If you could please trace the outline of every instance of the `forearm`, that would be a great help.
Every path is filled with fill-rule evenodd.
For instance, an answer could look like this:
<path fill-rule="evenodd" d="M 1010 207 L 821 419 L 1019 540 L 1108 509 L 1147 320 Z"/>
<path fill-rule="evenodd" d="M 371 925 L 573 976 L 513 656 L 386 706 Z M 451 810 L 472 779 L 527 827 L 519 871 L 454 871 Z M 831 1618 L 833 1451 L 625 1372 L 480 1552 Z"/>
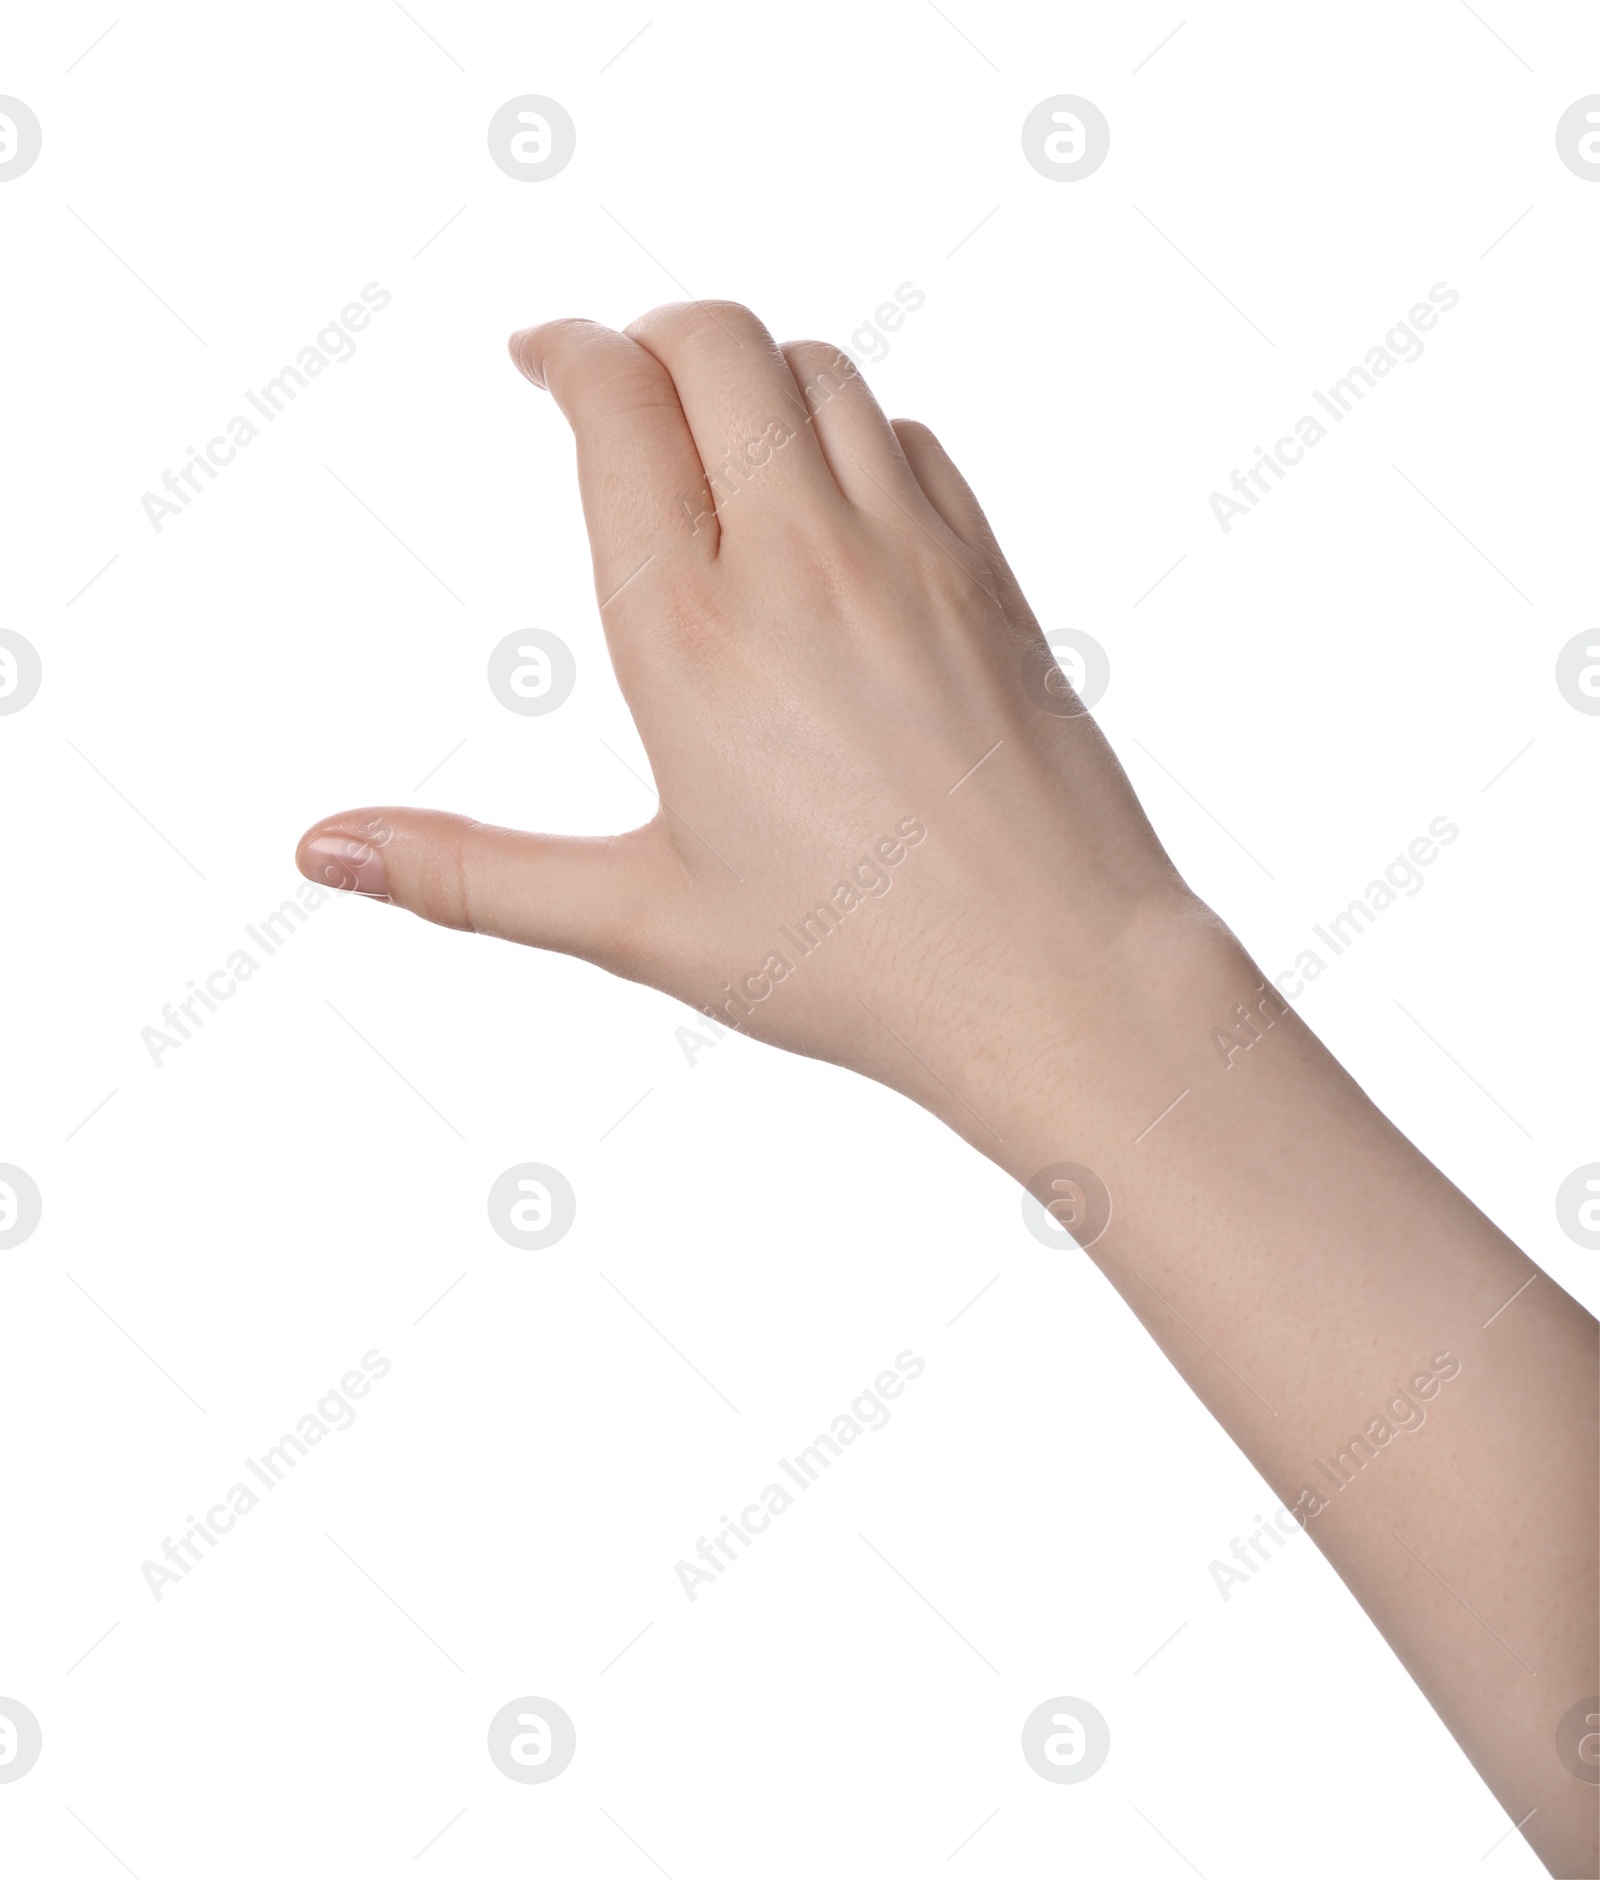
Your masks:
<path fill-rule="evenodd" d="M 969 1099 L 1004 1136 L 998 1142 L 965 1120 L 970 1137 L 1047 1202 L 1036 1176 L 1052 1164 L 1085 1164 L 1106 1184 L 1112 1213 L 1090 1253 L 1180 1372 L 1330 1559 L 1512 1816 L 1555 1873 L 1596 1873 L 1596 1790 L 1562 1766 L 1555 1737 L 1564 1713 L 1600 1688 L 1597 1639 L 1597 1327 L 1592 1317 L 1543 1274 L 1388 1122 L 1292 1012 L 1270 993 L 1244 951 L 1202 916 L 1162 916 L 1117 948 L 1118 967 L 1139 989 L 1119 995 L 1110 980 L 1065 985 L 1059 1003 L 1065 1077 L 1048 1072 L 1056 1016 L 1046 995 L 1030 993 L 1028 1024 L 968 1055 Z M 1100 1015 L 1086 1035 L 1085 1005 Z"/>

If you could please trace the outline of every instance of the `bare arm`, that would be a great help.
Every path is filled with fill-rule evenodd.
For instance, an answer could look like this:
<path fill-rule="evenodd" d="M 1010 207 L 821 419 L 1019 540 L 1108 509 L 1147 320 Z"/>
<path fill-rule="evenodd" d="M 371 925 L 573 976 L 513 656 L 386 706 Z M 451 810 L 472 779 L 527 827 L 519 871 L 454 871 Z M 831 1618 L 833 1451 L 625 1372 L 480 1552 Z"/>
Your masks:
<path fill-rule="evenodd" d="M 572 422 L 607 643 L 654 768 L 663 808 L 648 826 L 606 841 L 535 836 L 414 809 L 363 810 L 329 818 L 302 838 L 298 861 L 312 879 L 381 896 L 437 922 L 573 953 L 656 986 L 763 1041 L 855 1068 L 921 1102 L 1065 1217 L 1169 1357 L 1326 1553 L 1534 1846 L 1558 1875 L 1596 1872 L 1596 1788 L 1566 1770 L 1555 1742 L 1563 1717 L 1597 1690 L 1597 1328 L 1390 1125 L 1282 1002 L 1170 864 L 1097 727 L 1067 690 L 971 491 L 925 427 L 887 423 L 852 365 L 828 345 L 778 346 L 745 308 L 699 303 L 651 313 L 625 333 L 565 320 L 516 336 L 512 354 Z"/>
<path fill-rule="evenodd" d="M 1046 1069 L 997 1158 L 1048 1201 L 1029 1164 L 1087 1162 L 1107 1185 L 1112 1217 L 1091 1254 L 1192 1387 L 1328 1557 L 1547 1866 L 1563 1877 L 1596 1873 L 1597 1789 L 1567 1766 L 1556 1737 L 1570 1711 L 1595 1711 L 1600 1453 L 1596 1321 L 1538 1269 L 1390 1124 L 1280 999 L 1233 941 L 1201 930 L 1186 943 L 1161 924 L 1147 940 L 1140 1007 L 1101 1039 L 1102 1064 L 1092 1080 L 1052 1090 Z M 1065 1205 L 1098 1226 L 1097 1198 L 1068 1180 Z M 1563 1731 L 1568 1758 L 1600 1718 Z"/>

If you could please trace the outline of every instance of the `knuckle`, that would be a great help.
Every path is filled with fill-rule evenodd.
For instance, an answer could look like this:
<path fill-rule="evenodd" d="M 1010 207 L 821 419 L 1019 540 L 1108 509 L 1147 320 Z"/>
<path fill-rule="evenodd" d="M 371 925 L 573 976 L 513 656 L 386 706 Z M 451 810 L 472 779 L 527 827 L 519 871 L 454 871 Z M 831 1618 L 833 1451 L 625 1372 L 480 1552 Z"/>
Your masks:
<path fill-rule="evenodd" d="M 583 316 L 559 316 L 538 324 L 535 332 L 540 341 L 549 347 L 566 346 L 589 339 L 600 329 L 595 321 Z"/>
<path fill-rule="evenodd" d="M 842 348 L 832 342 L 821 340 L 804 340 L 785 343 L 782 350 L 792 365 L 798 363 L 808 367 L 833 362 L 842 367 L 851 363 L 848 356 Z"/>
<path fill-rule="evenodd" d="M 910 443 L 913 448 L 940 449 L 938 438 L 928 425 L 920 420 L 895 418 L 891 425 L 903 444 Z"/>
<path fill-rule="evenodd" d="M 560 317 L 542 323 L 525 339 L 517 335 L 523 349 L 541 358 L 547 380 L 551 374 L 573 369 L 592 348 L 597 333 L 602 331 L 595 322 L 583 317 Z"/>
<path fill-rule="evenodd" d="M 625 329 L 629 337 L 643 342 L 685 347 L 733 340 L 741 345 L 747 343 L 772 344 L 766 328 L 752 310 L 738 302 L 726 300 L 701 300 L 666 304 L 651 311 Z"/>
<path fill-rule="evenodd" d="M 841 392 L 863 383 L 859 370 L 850 355 L 837 346 L 827 342 L 807 341 L 785 346 L 784 352 L 809 412 L 815 412 Z"/>
<path fill-rule="evenodd" d="M 762 321 L 746 304 L 730 299 L 710 299 L 691 303 L 691 307 L 703 314 L 707 321 L 720 320 L 727 325 L 742 328 L 748 332 L 767 333 Z"/>
<path fill-rule="evenodd" d="M 473 916 L 472 871 L 470 861 L 471 837 L 483 824 L 453 816 L 443 818 L 437 839 L 426 842 L 415 854 L 408 903 L 414 912 L 431 923 L 462 931 L 478 932 Z"/>

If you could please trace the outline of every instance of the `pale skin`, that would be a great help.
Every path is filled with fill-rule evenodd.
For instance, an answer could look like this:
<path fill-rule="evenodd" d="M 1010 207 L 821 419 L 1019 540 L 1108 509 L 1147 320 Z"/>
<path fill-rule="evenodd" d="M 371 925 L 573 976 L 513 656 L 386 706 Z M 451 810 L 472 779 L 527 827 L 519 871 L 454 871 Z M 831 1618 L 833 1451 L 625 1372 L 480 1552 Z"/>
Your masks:
<path fill-rule="evenodd" d="M 663 804 L 647 826 L 605 840 L 535 835 L 414 808 L 368 808 L 326 818 L 303 836 L 296 860 L 308 878 L 383 899 L 444 925 L 569 953 L 658 988 L 767 1042 L 875 1077 L 923 1105 L 1024 1184 L 1060 1162 L 1092 1168 L 1112 1198 L 1111 1219 L 1089 1252 L 1202 1401 L 1326 1554 L 1545 1864 L 1558 1876 L 1596 1875 L 1600 1788 L 1569 1774 L 1556 1747 L 1562 1716 L 1600 1689 L 1598 1327 L 1395 1129 L 1272 990 L 1233 935 L 1177 875 L 1096 723 L 1047 674 L 1040 630 L 967 483 L 925 426 L 885 419 L 860 376 L 831 345 L 777 345 L 748 309 L 720 301 L 658 308 L 621 333 L 584 320 L 558 320 L 513 336 L 513 360 L 570 421 L 607 643 Z M 892 890 L 862 897 L 807 954 L 780 938 L 886 841 Z M 1253 1043 L 1225 1054 L 1216 1029 Z"/>

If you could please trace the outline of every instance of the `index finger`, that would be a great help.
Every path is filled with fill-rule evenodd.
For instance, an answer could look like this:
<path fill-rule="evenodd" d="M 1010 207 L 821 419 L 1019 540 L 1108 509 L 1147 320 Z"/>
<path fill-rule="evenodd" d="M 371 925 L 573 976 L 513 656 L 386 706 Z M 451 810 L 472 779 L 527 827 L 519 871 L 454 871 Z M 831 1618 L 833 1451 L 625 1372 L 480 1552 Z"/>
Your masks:
<path fill-rule="evenodd" d="M 588 319 L 558 319 L 513 334 L 508 345 L 515 364 L 533 384 L 548 389 L 570 424 L 576 441 L 579 485 L 592 550 L 597 597 L 603 611 L 658 559 L 685 556 L 708 563 L 716 557 L 719 539 L 716 512 L 699 455 L 670 375 L 652 354 L 622 334 Z"/>

